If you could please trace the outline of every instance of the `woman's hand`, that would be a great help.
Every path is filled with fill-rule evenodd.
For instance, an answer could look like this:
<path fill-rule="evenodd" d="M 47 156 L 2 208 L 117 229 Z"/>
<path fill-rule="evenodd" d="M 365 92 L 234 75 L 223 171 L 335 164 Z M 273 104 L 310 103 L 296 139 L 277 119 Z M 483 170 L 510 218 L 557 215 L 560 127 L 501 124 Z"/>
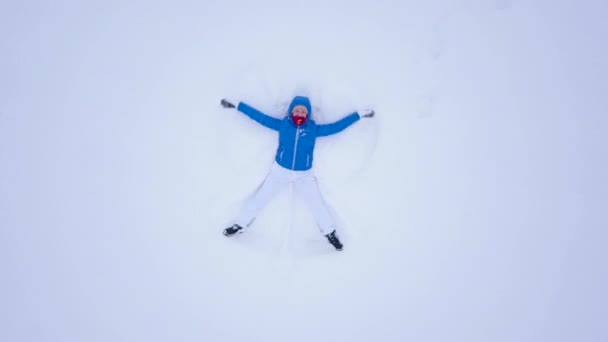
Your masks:
<path fill-rule="evenodd" d="M 235 108 L 236 106 L 231 102 L 225 99 L 222 99 L 221 101 L 221 105 L 225 108 Z"/>
<path fill-rule="evenodd" d="M 368 109 L 364 110 L 363 110 L 356 112 L 359 114 L 360 118 L 370 118 L 374 117 L 375 113 L 374 110 Z"/>

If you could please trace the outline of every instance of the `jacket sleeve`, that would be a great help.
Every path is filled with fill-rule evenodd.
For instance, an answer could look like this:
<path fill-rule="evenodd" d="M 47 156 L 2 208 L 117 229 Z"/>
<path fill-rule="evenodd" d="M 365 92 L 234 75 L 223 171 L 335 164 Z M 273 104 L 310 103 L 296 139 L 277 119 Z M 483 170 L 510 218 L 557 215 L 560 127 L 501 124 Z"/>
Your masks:
<path fill-rule="evenodd" d="M 238 110 L 257 122 L 266 127 L 274 130 L 278 130 L 281 120 L 265 114 L 243 102 L 239 102 L 237 109 Z"/>
<path fill-rule="evenodd" d="M 327 124 L 321 124 L 317 126 L 317 136 L 327 136 L 338 133 L 342 131 L 360 119 L 359 114 L 355 112 L 333 123 Z"/>

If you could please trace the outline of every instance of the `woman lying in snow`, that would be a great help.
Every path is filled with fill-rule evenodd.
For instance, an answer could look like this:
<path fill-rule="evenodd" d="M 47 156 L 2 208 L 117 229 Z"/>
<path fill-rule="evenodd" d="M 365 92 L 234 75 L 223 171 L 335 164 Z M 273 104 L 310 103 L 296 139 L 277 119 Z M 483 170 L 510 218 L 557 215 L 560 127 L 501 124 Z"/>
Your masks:
<path fill-rule="evenodd" d="M 316 138 L 339 133 L 362 118 L 370 118 L 374 116 L 374 110 L 368 110 L 355 112 L 331 124 L 317 124 L 312 118 L 312 108 L 308 97 L 296 96 L 291 102 L 285 118 L 279 119 L 269 116 L 242 102 L 234 104 L 226 99 L 221 100 L 221 105 L 226 108 L 234 108 L 266 127 L 278 131 L 279 135 L 279 142 L 274 162 L 269 173 L 254 195 L 249 198 L 241 209 L 234 225 L 224 230 L 224 235 L 229 236 L 243 232 L 244 227 L 249 227 L 257 215 L 276 194 L 289 184 L 293 183 L 295 192 L 302 197 L 312 211 L 321 232 L 337 250 L 342 250 L 343 245 L 336 234 L 336 227 L 329 210 L 322 197 L 312 170 L 314 146 Z"/>

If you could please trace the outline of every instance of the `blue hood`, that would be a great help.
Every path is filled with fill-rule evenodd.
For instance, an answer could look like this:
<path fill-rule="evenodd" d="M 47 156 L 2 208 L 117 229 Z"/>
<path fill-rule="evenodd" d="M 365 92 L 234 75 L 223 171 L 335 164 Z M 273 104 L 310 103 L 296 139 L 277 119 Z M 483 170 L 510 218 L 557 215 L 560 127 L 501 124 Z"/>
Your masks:
<path fill-rule="evenodd" d="M 298 105 L 302 105 L 306 107 L 308 111 L 308 120 L 312 119 L 312 109 L 310 101 L 308 97 L 300 96 L 296 96 L 292 101 L 288 109 L 287 115 L 291 118 L 291 114 L 294 107 Z"/>

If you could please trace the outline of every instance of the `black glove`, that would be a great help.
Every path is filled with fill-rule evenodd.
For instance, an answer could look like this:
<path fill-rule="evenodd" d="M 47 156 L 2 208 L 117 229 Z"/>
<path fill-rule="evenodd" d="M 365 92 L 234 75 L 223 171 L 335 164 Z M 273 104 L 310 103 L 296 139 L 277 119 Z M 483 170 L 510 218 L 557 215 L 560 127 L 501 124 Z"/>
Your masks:
<path fill-rule="evenodd" d="M 236 106 L 232 103 L 225 99 L 222 99 L 221 101 L 221 105 L 225 108 L 235 108 Z"/>
<path fill-rule="evenodd" d="M 358 112 L 361 118 L 369 118 L 374 117 L 375 114 L 374 110 L 363 110 Z"/>

